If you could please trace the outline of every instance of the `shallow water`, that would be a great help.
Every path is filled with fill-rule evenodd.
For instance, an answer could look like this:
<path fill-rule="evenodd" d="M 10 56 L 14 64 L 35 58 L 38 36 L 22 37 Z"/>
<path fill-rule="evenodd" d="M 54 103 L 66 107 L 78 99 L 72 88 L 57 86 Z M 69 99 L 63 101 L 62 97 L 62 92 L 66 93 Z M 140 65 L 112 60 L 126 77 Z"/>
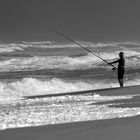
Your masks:
<path fill-rule="evenodd" d="M 130 99 L 136 95 L 118 96 L 101 96 L 97 94 L 89 94 L 87 95 L 80 95 L 66 96 L 56 97 L 40 98 L 24 100 L 13 100 L 6 102 L 5 101 L 1 102 L 1 107 L 0 105 L 1 110 L 0 121 L 0 129 L 2 130 L 8 128 L 36 126 L 43 125 L 52 124 L 81 121 L 94 120 L 106 119 L 122 117 L 126 117 L 138 115 L 140 114 L 140 107 L 134 108 L 119 108 L 109 107 L 109 104 L 99 105 L 93 104 L 95 103 L 108 101 L 112 100 L 129 99 Z"/>

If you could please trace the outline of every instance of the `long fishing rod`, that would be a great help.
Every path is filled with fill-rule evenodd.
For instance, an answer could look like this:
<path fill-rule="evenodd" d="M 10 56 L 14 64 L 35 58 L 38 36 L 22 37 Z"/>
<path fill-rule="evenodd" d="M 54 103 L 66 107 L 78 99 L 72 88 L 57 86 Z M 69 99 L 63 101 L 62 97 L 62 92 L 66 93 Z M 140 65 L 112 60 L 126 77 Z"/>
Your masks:
<path fill-rule="evenodd" d="M 53 29 L 52 30 L 52 31 L 60 35 L 74 43 L 78 45 L 79 46 L 93 55 L 97 57 L 109 65 L 113 67 L 113 70 L 118 69 L 116 67 L 105 60 L 99 56 L 98 55 L 87 48 L 75 41 L 62 33 L 57 31 Z"/>

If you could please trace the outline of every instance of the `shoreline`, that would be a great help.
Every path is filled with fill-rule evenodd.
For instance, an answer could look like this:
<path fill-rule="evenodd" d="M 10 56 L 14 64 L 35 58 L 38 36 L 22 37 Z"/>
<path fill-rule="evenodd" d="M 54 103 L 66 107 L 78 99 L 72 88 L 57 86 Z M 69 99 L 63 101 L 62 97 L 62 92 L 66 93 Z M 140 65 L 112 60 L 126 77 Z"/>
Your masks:
<path fill-rule="evenodd" d="M 134 139 L 135 140 L 139 140 L 140 136 L 139 129 L 140 131 L 140 116 L 134 116 L 136 117 L 119 118 L 103 120 L 90 121 L 80 122 L 69 123 L 50 125 L 34 127 L 18 128 L 4 130 L 0 131 L 0 136 L 1 140 L 16 140 L 14 139 L 23 140 L 32 140 L 30 139 L 39 140 L 59 140 L 57 139 L 64 140 L 86 140 L 84 139 L 91 140 L 130 140 Z"/>
<path fill-rule="evenodd" d="M 16 140 L 14 139 L 21 140 L 59 140 L 90 140 L 139 140 L 140 136 L 140 115 L 130 117 L 122 118 L 105 119 L 99 120 L 94 120 L 79 122 L 66 123 L 56 124 L 47 125 L 32 127 L 12 128 L 10 129 L 0 130 L 0 140 Z M 124 104 L 114 106 L 112 106 L 117 108 L 117 107 L 121 108 L 126 107 L 140 107 L 140 87 L 139 85 L 137 86 L 132 86 L 121 88 L 114 88 L 106 89 L 94 90 L 78 92 L 72 93 L 73 95 L 80 94 L 91 93 L 91 91 L 93 92 L 92 93 L 96 92 L 96 94 L 107 96 L 111 96 L 130 95 L 137 95 L 131 99 L 114 100 L 107 103 L 113 102 L 118 103 L 123 102 Z M 107 102 L 101 102 L 98 104 L 104 103 L 106 104 Z M 42 96 L 38 96 L 38 98 L 42 97 Z M 45 95 L 43 96 L 48 96 L 49 95 Z M 131 101 L 131 105 L 129 104 Z"/>
<path fill-rule="evenodd" d="M 112 89 L 115 93 L 117 92 L 118 94 L 114 94 L 117 95 L 124 95 L 128 94 L 127 95 L 132 93 L 134 90 L 135 88 L 135 93 L 133 94 L 139 94 L 140 89 L 140 85 L 134 85 L 132 86 L 126 86 L 122 88 L 118 87 L 110 88 L 97 89 L 91 90 L 78 91 L 72 92 L 60 93 L 52 94 L 38 95 L 26 96 L 22 96 L 26 99 L 30 99 L 39 98 L 50 97 L 55 96 L 53 97 L 62 96 L 73 95 L 77 95 L 91 93 L 95 93 L 103 96 L 107 96 L 114 95 L 113 92 L 112 94 Z M 120 91 L 122 92 L 124 93 L 120 93 Z"/>

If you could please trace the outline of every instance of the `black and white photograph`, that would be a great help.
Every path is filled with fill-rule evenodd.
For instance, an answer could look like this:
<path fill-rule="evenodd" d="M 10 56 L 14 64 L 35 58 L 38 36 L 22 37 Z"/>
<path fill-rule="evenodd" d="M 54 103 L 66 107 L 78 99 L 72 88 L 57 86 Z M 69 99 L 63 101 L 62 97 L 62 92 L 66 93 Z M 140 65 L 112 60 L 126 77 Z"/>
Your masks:
<path fill-rule="evenodd" d="M 140 140 L 140 0 L 0 0 L 0 140 Z"/>

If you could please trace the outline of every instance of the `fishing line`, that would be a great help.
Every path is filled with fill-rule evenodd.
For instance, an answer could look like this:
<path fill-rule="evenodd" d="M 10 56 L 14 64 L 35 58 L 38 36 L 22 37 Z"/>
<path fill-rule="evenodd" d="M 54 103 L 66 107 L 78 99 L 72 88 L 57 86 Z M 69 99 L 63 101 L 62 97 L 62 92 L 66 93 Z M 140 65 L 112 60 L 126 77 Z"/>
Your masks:
<path fill-rule="evenodd" d="M 79 46 L 93 55 L 97 57 L 109 65 L 113 67 L 113 70 L 118 69 L 116 67 L 105 60 L 95 53 L 90 50 L 79 43 L 69 37 L 64 34 L 53 29 L 51 29 L 52 31 L 60 35 L 61 36 L 62 36 L 67 39 L 76 44 Z"/>

